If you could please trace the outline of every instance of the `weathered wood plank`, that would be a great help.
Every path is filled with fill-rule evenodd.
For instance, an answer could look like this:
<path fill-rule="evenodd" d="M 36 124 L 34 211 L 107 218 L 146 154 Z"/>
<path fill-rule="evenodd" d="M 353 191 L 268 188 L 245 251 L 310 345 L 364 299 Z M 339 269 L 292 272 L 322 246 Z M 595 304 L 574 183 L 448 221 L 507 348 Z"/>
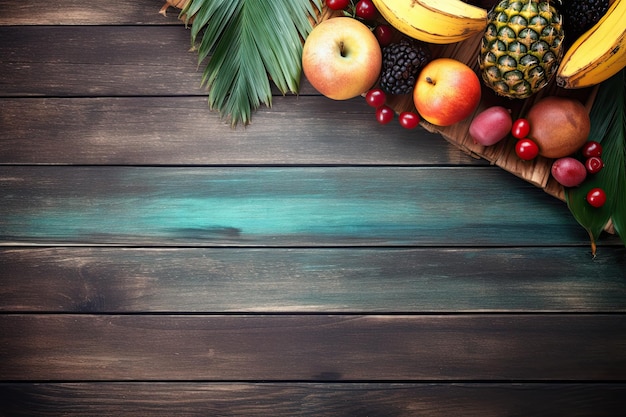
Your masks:
<path fill-rule="evenodd" d="M 194 312 L 370 312 L 626 312 L 626 249 L 602 247 L 597 258 L 592 261 L 581 247 L 567 248 L 500 248 L 480 249 L 468 248 L 368 249 L 217 249 L 179 248 L 163 249 L 89 248 L 29 248 L 0 250 L 0 312 L 81 312 L 85 313 Z"/>
<path fill-rule="evenodd" d="M 245 164 L 331 164 L 433 165 L 440 164 L 486 165 L 485 161 L 471 158 L 438 136 L 423 129 L 407 130 L 396 124 L 381 126 L 375 120 L 372 109 L 359 99 L 342 102 L 307 96 L 275 97 L 273 109 L 261 108 L 255 114 L 253 124 L 245 128 L 233 129 L 215 113 L 210 112 L 205 97 L 187 97 L 67 98 L 13 98 L 0 100 L 0 164 L 172 164 L 202 165 Z"/>
<path fill-rule="evenodd" d="M 0 53 L 3 57 L 0 63 L 0 96 L 108 96 L 204 94 L 204 90 L 200 87 L 201 73 L 197 65 L 197 54 L 189 51 L 191 44 L 189 30 L 178 26 L 68 26 L 55 27 L 34 26 L 30 27 L 0 27 L 1 48 Z"/>
<path fill-rule="evenodd" d="M 0 16 L 0 25 L 116 25 L 135 24 L 139 25 L 164 24 L 183 24 L 177 18 L 177 10 L 171 8 L 165 17 L 159 13 L 160 8 L 165 4 L 166 0 L 109 0 L 101 2 L 86 2 L 82 0 L 65 0 L 53 3 L 45 0 L 31 0 L 27 1 L 13 0 L 2 0 L 2 12 Z"/>
<path fill-rule="evenodd" d="M 626 315 L 407 315 L 348 316 L 308 315 L 196 316 L 182 315 L 16 315 L 0 315 L 0 379 L 11 381 L 93 381 L 120 380 L 285 381 L 347 380 L 362 381 L 460 381 L 464 380 L 493 381 L 556 380 L 567 381 L 623 381 L 626 376 Z"/>
<path fill-rule="evenodd" d="M 15 96 L 106 96 L 207 95 L 201 84 L 203 66 L 198 66 L 198 54 L 191 50 L 190 30 L 180 26 L 68 26 L 50 27 L 44 26 L 0 27 L 0 57 L 0 97 Z M 304 80 L 299 93 L 320 95 Z"/>
<path fill-rule="evenodd" d="M 9 416 L 57 416 L 61 414 L 67 417 L 89 416 L 114 417 L 174 416 L 201 417 L 211 416 L 234 417 L 246 416 L 279 417 L 307 416 L 343 417 L 347 416 L 440 417 L 460 416 L 469 417 L 533 416 L 596 417 L 621 415 L 626 406 L 625 398 L 626 388 L 625 384 L 604 384 L 564 383 L 506 384 L 481 383 L 469 384 L 411 384 L 407 383 L 385 384 L 345 383 L 267 383 L 263 384 L 245 383 L 69 383 L 65 384 L 0 384 L 0 408 Z"/>
<path fill-rule="evenodd" d="M 493 167 L 437 168 L 369 167 L 200 168 L 150 167 L 36 167 L 0 166 L 0 201 L 4 210 L 0 222 L 0 240 L 5 243 L 60 243 L 145 245 L 242 245 L 246 246 L 373 245 L 495 245 L 500 246 L 572 244 L 589 245 L 586 234 L 569 213 L 565 205 L 532 186 Z"/>
<path fill-rule="evenodd" d="M 0 17 L 0 174 L 0 244 L 126 245 L 138 248 L 87 247 L 3 248 L 0 252 L 0 379 L 1 415 L 363 415 L 489 416 L 516 415 L 619 415 L 624 408 L 626 343 L 623 274 L 626 258 L 623 246 L 610 239 L 594 261 L 588 257 L 587 237 L 563 205 L 533 187 L 464 156 L 438 138 L 374 124 L 372 113 L 359 99 L 341 103 L 322 99 L 304 79 L 301 97 L 276 97 L 273 110 L 261 109 L 248 129 L 231 130 L 208 111 L 195 53 L 188 51 L 189 33 L 175 17 L 156 14 L 163 2 L 114 0 L 97 5 L 70 0 L 58 5 L 8 0 Z M 116 165 L 214 165 L 206 168 L 55 167 L 13 166 L 21 164 Z M 220 168 L 227 165 L 331 165 L 317 168 Z M 411 167 L 334 167 L 333 165 L 409 165 Z M 141 245 L 206 246 L 191 248 L 145 248 Z M 293 380 L 313 383 L 247 383 L 242 382 Z M 93 381 L 73 384 L 45 383 L 53 380 Z M 456 384 L 479 380 L 516 383 Z M 419 165 L 467 165 L 451 169 Z"/>

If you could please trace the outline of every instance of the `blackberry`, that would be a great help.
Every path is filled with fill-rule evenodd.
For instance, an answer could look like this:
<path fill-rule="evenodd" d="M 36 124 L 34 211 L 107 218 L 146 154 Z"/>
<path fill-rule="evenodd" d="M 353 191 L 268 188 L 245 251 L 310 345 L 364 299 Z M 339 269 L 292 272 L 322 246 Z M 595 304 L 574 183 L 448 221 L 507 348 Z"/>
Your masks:
<path fill-rule="evenodd" d="M 431 57 L 430 51 L 426 45 L 417 41 L 410 41 L 405 38 L 400 41 L 389 45 L 382 49 L 383 57 L 380 86 L 387 93 L 396 95 L 407 94 L 411 92 L 414 86 L 420 70 L 430 61 Z"/>
<path fill-rule="evenodd" d="M 571 44 L 579 37 L 599 21 L 609 8 L 609 0 L 562 0 L 563 5 L 560 9 L 563 17 L 563 26 L 567 43 Z"/>

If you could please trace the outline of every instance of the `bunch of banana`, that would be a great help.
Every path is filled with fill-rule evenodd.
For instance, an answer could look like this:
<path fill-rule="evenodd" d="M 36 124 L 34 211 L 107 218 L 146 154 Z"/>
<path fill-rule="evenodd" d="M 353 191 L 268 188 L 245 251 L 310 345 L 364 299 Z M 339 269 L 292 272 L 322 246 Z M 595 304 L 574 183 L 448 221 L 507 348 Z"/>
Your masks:
<path fill-rule="evenodd" d="M 564 88 L 581 88 L 588 87 L 598 84 L 614 75 L 626 66 L 626 0 L 615 0 L 600 21 L 575 41 L 565 54 L 557 71 L 557 85 Z"/>
<path fill-rule="evenodd" d="M 487 10 L 465 3 L 460 0 L 373 0 L 376 7 L 384 19 L 401 32 L 408 36 L 428 43 L 447 44 L 462 41 L 484 30 L 487 24 Z"/>

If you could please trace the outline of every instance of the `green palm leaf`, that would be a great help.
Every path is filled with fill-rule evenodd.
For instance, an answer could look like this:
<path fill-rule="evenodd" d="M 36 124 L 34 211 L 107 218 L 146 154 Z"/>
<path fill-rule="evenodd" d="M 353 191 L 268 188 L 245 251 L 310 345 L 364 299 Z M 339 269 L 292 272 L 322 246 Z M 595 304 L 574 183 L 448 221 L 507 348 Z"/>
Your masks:
<path fill-rule="evenodd" d="M 208 102 L 211 109 L 218 110 L 222 116 L 230 118 L 232 126 L 249 123 L 252 112 L 262 105 L 271 106 L 272 95 L 271 82 L 275 84 L 282 94 L 298 92 L 301 73 L 301 57 L 303 40 L 313 28 L 312 19 L 321 9 L 320 0 L 190 0 L 180 14 L 191 18 L 191 35 L 194 46 L 199 38 L 198 54 L 199 64 L 206 62 L 201 83 L 209 90 Z"/>
<path fill-rule="evenodd" d="M 579 187 L 568 189 L 566 193 L 567 203 L 575 219 L 588 231 L 591 240 L 594 256 L 596 243 L 608 221 L 612 221 L 616 232 L 626 244 L 626 70 L 622 70 L 613 77 L 600 85 L 594 104 L 590 113 L 591 125 L 590 140 L 599 141 L 603 147 L 603 152 L 602 156 L 605 166 L 600 172 L 590 177 Z M 592 208 L 586 201 L 586 193 L 595 186 L 604 189 L 607 195 L 607 200 L 604 206 L 600 208 Z"/>

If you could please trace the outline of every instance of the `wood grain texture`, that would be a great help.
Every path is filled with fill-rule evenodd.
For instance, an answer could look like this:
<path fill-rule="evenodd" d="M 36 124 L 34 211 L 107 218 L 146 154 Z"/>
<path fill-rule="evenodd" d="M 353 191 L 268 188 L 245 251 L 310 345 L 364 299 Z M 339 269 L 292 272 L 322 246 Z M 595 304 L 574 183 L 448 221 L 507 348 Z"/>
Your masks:
<path fill-rule="evenodd" d="M 486 164 L 453 147 L 436 135 L 404 130 L 399 125 L 381 126 L 375 122 L 373 111 L 359 97 L 344 103 L 323 99 L 303 79 L 301 96 L 276 97 L 271 110 L 263 106 L 255 113 L 252 127 L 234 130 L 215 113 L 209 111 L 204 89 L 200 87 L 201 72 L 197 67 L 195 54 L 186 50 L 189 34 L 184 28 L 132 26 L 36 27 L 0 27 L 0 38 L 5 39 L 1 51 L 7 58 L 0 61 L 0 96 L 20 98 L 0 100 L 0 163 L 147 164 L 408 164 Z M 292 131 L 289 135 L 278 134 L 286 130 Z M 48 97 L 27 99 L 23 96 Z"/>
<path fill-rule="evenodd" d="M 177 11 L 171 8 L 165 17 L 159 13 L 160 8 L 165 4 L 165 0 L 143 0 L 139 1 L 117 0 L 108 0 L 104 2 L 87 2 L 79 0 L 65 0 L 53 3 L 43 0 L 31 0 L 27 1 L 13 0 L 3 0 L 1 4 L 0 25 L 146 25 L 183 24 L 177 18 Z"/>
<path fill-rule="evenodd" d="M 161 167 L 15 167 L 0 167 L 0 199 L 4 213 L 0 221 L 0 238 L 3 243 L 89 244 L 237 246 L 444 245 L 448 246 L 471 245 L 497 246 L 574 244 L 587 245 L 587 236 L 561 202 L 550 198 L 539 189 L 490 167 L 437 168 L 371 167 L 279 167 L 273 168 L 199 167 L 189 168 Z"/>
<path fill-rule="evenodd" d="M 81 383 L 47 384 L 0 384 L 0 407 L 8 417 L 57 416 L 61 413 L 67 417 L 92 416 L 111 417 L 180 416 L 193 417 L 220 416 L 224 417 L 259 416 L 291 417 L 295 416 L 356 417 L 448 417 L 453 416 L 476 417 L 528 417 L 613 417 L 620 414 L 626 405 L 624 398 L 626 387 L 622 384 L 559 384 L 533 383 L 505 384 L 483 383 L 466 384 L 406 383 L 383 384 L 371 383 L 159 383 Z"/>
<path fill-rule="evenodd" d="M 0 416 L 313 416 L 390 417 L 617 416 L 626 408 L 626 249 L 615 238 L 604 238 L 596 259 L 590 257 L 586 233 L 575 223 L 565 205 L 532 185 L 463 153 L 436 135 L 403 130 L 396 124 L 379 126 L 362 98 L 337 102 L 321 97 L 304 78 L 300 96 L 274 94 L 273 109 L 260 108 L 249 127 L 233 129 L 208 110 L 196 54 L 190 50 L 190 33 L 171 11 L 166 18 L 157 13 L 165 0 L 113 0 L 103 3 L 68 0 L 60 3 L 9 0 L 0 2 L 0 342 Z"/>
<path fill-rule="evenodd" d="M 192 50 L 190 29 L 180 26 L 169 25 L 163 26 L 64 26 L 52 27 L 42 26 L 0 27 L 0 37 L 3 41 L 0 50 L 3 58 L 0 62 L 0 97 L 49 96 L 91 97 L 96 96 L 145 96 L 176 95 L 207 96 L 206 90 L 201 86 L 203 65 L 198 66 L 198 54 Z M 320 95 L 309 83 L 303 80 L 299 94 Z M 274 93 L 280 96 L 278 90 L 274 88 Z"/>
<path fill-rule="evenodd" d="M 17 248 L 0 250 L 0 311 L 7 312 L 157 313 L 240 312 L 349 312 L 364 313 L 407 312 L 614 312 L 626 312 L 626 256 L 623 248 L 602 247 L 597 258 L 592 262 L 581 247 L 567 248 L 460 248 L 264 249 L 160 248 L 156 249 L 100 248 Z"/>
<path fill-rule="evenodd" d="M 408 131 L 396 123 L 382 127 L 375 120 L 373 111 L 361 98 L 342 102 L 306 96 L 277 98 L 272 109 L 262 108 L 254 114 L 253 124 L 245 128 L 233 129 L 215 113 L 210 111 L 205 97 L 47 98 L 13 98 L 0 100 L 0 164 L 108 164 L 153 165 L 157 164 L 218 165 L 250 165 L 254 164 L 283 165 L 359 165 L 363 164 L 400 165 L 487 165 L 484 161 L 472 158 L 450 145 L 439 136 L 421 129 Z"/>
<path fill-rule="evenodd" d="M 3 41 L 2 54 L 7 57 L 0 65 L 0 96 L 87 96 L 178 95 L 182 94 L 201 95 L 206 92 L 200 87 L 201 73 L 197 65 L 197 54 L 188 50 L 191 46 L 189 30 L 178 26 L 62 26 L 56 27 L 30 26 L 24 27 L 0 27 L 0 37 Z"/>
<path fill-rule="evenodd" d="M 564 381 L 623 381 L 626 374 L 626 318 L 622 315 L 369 315 L 365 316 L 343 315 L 193 315 L 22 315 L 0 315 L 0 380 L 16 381 L 198 380 L 207 381 L 330 381 L 334 380 L 369 381 L 525 381 L 559 380 Z"/>

